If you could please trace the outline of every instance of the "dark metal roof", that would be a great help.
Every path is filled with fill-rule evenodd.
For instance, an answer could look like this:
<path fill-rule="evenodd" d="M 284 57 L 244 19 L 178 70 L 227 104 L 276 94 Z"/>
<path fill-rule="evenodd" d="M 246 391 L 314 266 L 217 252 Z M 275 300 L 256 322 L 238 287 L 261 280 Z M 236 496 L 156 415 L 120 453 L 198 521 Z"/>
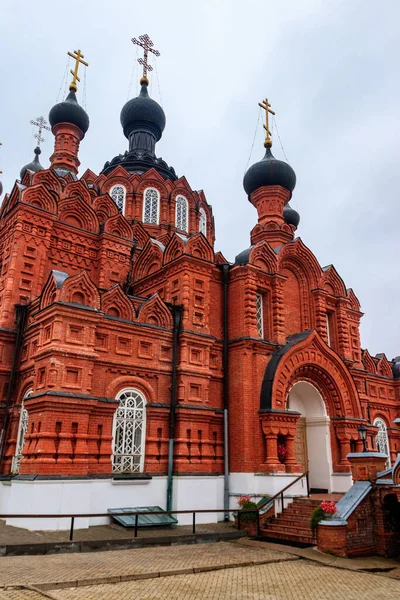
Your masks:
<path fill-rule="evenodd" d="M 85 110 L 78 104 L 75 91 L 71 89 L 66 99 L 62 102 L 53 106 L 49 114 L 49 121 L 52 127 L 59 123 L 70 123 L 75 125 L 85 133 L 86 133 L 89 127 L 89 118 Z"/>
<path fill-rule="evenodd" d="M 300 216 L 298 212 L 294 209 L 291 207 L 289 203 L 287 203 L 284 208 L 283 211 L 283 216 L 286 224 L 292 225 L 296 227 L 297 228 L 300 222 Z"/>
<path fill-rule="evenodd" d="M 294 171 L 291 166 L 286 163 L 275 158 L 272 154 L 271 150 L 268 146 L 263 159 L 251 166 L 246 173 L 243 180 L 243 186 L 249 197 L 255 190 L 265 186 L 271 186 L 278 185 L 283 187 L 292 192 L 296 184 L 296 176 Z"/>
<path fill-rule="evenodd" d="M 22 180 L 26 172 L 27 171 L 36 172 L 40 171 L 44 169 L 39 160 L 39 156 L 41 153 L 40 147 L 36 147 L 34 151 L 35 156 L 33 160 L 22 168 L 20 172 L 20 176 L 21 180 Z"/>
<path fill-rule="evenodd" d="M 166 119 L 165 114 L 161 106 L 149 96 L 147 88 L 147 83 L 142 83 L 140 92 L 138 96 L 130 100 L 123 106 L 120 117 L 121 124 L 123 128 L 124 134 L 128 139 L 133 131 L 139 129 L 148 129 L 156 138 L 156 142 L 160 139 L 166 124 Z"/>
<path fill-rule="evenodd" d="M 253 247 L 254 246 L 250 246 L 250 247 L 246 249 L 241 252 L 236 256 L 234 266 L 239 265 L 243 265 L 248 264 L 250 252 Z"/>
<path fill-rule="evenodd" d="M 312 332 L 312 330 L 308 330 L 303 332 L 292 335 L 287 338 L 287 343 L 281 348 L 273 353 L 268 363 L 265 371 L 261 389 L 260 402 L 260 410 L 272 409 L 272 390 L 275 374 L 281 359 L 292 347 L 309 336 Z"/>

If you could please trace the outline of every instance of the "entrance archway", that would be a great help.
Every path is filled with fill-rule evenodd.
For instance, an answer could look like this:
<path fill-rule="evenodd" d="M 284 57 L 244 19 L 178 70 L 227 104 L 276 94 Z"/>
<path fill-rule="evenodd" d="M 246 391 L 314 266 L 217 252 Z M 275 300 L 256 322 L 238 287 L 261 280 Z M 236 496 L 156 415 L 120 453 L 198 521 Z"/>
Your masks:
<path fill-rule="evenodd" d="M 298 381 L 291 389 L 288 396 L 287 408 L 291 411 L 298 411 L 301 416 L 297 424 L 297 430 L 295 440 L 295 455 L 297 460 L 309 474 L 310 487 L 316 490 L 332 491 L 331 475 L 332 471 L 332 461 L 330 437 L 330 421 L 323 398 L 315 386 L 306 381 Z"/>

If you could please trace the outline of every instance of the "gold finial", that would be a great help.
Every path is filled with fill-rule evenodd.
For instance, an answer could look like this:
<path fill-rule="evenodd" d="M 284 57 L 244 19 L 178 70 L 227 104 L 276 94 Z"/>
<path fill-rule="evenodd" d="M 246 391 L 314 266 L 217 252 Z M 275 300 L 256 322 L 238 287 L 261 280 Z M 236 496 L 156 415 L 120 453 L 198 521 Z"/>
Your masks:
<path fill-rule="evenodd" d="M 152 52 L 156 57 L 160 56 L 160 52 L 153 49 L 154 44 L 146 33 L 143 35 L 139 36 L 139 40 L 135 38 L 132 38 L 132 43 L 141 47 L 144 51 L 144 57 L 138 59 L 138 63 L 143 66 L 143 75 L 139 83 L 148 85 L 149 81 L 147 76 L 147 72 L 151 72 L 153 70 L 152 66 L 148 64 L 148 52 Z"/>
<path fill-rule="evenodd" d="M 74 70 L 71 69 L 70 72 L 73 76 L 73 79 L 69 87 L 70 91 L 74 90 L 77 91 L 77 86 L 76 81 L 80 82 L 80 77 L 79 79 L 78 73 L 79 65 L 82 64 L 88 67 L 88 63 L 83 60 L 84 56 L 78 48 L 78 51 L 74 51 L 74 53 L 68 52 L 68 55 L 76 61 Z"/>
<path fill-rule="evenodd" d="M 271 147 L 272 145 L 271 132 L 269 129 L 269 114 L 275 115 L 275 112 L 270 109 L 271 105 L 268 101 L 268 99 L 264 99 L 261 103 L 260 101 L 258 105 L 266 111 L 266 122 L 263 126 L 266 132 L 266 137 L 264 143 L 264 147 Z"/>

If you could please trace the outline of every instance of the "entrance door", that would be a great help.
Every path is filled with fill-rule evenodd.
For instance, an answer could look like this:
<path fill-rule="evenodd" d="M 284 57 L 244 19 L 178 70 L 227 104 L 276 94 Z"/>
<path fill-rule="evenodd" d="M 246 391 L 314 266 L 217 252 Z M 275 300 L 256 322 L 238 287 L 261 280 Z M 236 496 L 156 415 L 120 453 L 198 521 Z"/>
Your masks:
<path fill-rule="evenodd" d="M 306 436 L 306 421 L 305 417 L 300 417 L 297 422 L 296 430 L 296 434 L 294 440 L 294 449 L 295 457 L 298 463 L 298 464 L 302 466 L 302 472 L 308 471 L 307 439 Z"/>

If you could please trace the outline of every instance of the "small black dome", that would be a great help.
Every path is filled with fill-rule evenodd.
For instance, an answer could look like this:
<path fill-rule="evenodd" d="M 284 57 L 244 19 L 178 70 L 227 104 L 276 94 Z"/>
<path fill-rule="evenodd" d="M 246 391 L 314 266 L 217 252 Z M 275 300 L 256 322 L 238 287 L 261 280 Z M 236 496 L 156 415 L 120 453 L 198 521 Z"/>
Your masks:
<path fill-rule="evenodd" d="M 161 137 L 166 124 L 166 119 L 164 111 L 158 103 L 149 97 L 147 89 L 147 82 L 142 82 L 141 90 L 138 96 L 128 101 L 122 108 L 120 118 L 121 123 L 125 137 L 129 139 L 131 133 L 142 128 L 150 130 L 155 136 L 157 142 Z"/>
<path fill-rule="evenodd" d="M 270 147 L 267 146 L 265 155 L 262 160 L 252 165 L 245 174 L 243 181 L 243 186 L 249 197 L 255 190 L 265 186 L 271 186 L 278 185 L 283 187 L 292 192 L 296 184 L 296 176 L 294 171 L 291 166 L 286 163 L 275 158 L 272 154 Z"/>
<path fill-rule="evenodd" d="M 283 216 L 286 224 L 295 226 L 297 228 L 299 224 L 300 220 L 300 216 L 298 212 L 294 209 L 291 207 L 289 203 L 287 203 L 284 208 L 283 211 Z"/>
<path fill-rule="evenodd" d="M 0 183 L 0 197 L 2 195 L 3 191 L 3 186 L 1 181 Z"/>
<path fill-rule="evenodd" d="M 86 112 L 77 102 L 75 90 L 71 89 L 66 99 L 62 102 L 53 106 L 49 114 L 49 121 L 52 127 L 59 123 L 70 123 L 75 125 L 81 129 L 83 133 L 86 133 L 89 127 L 89 118 Z"/>
<path fill-rule="evenodd" d="M 40 171 L 44 169 L 42 165 L 40 164 L 39 160 L 39 156 L 41 153 L 40 147 L 36 147 L 34 151 L 35 155 L 34 160 L 23 167 L 22 168 L 20 172 L 20 179 L 22 180 L 27 170 L 34 172 L 36 172 Z"/>

